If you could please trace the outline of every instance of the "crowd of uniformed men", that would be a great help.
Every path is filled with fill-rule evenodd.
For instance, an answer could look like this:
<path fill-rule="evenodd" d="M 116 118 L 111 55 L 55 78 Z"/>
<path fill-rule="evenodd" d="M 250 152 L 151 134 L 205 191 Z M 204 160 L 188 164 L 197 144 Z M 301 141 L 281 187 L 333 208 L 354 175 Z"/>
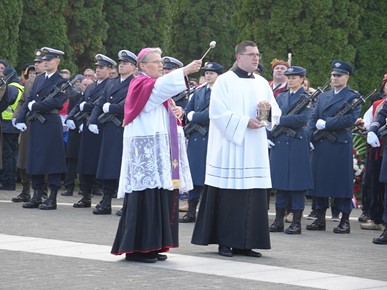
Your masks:
<path fill-rule="evenodd" d="M 0 110 L 2 114 L 2 159 L 1 190 L 15 190 L 18 171 L 23 187 L 22 192 L 11 200 L 23 203 L 23 208 L 56 209 L 58 190 L 64 185 L 62 196 L 73 196 L 76 177 L 79 176 L 81 199 L 72 206 L 76 208 L 90 208 L 92 195 L 103 195 L 102 199 L 93 210 L 93 214 L 112 214 L 111 201 L 117 190 L 122 158 L 124 105 L 129 85 L 136 74 L 137 55 L 128 50 L 120 50 L 115 60 L 102 54 L 96 54 L 95 69 L 86 69 L 83 74 L 72 77 L 68 69 L 58 70 L 62 51 L 47 47 L 35 51 L 34 64 L 27 67 L 21 79 L 13 67 L 4 59 L 0 60 L 1 85 L 0 90 Z M 282 113 L 279 122 L 268 135 L 272 186 L 276 193 L 276 219 L 270 227 L 270 232 L 284 232 L 288 234 L 301 234 L 301 221 L 305 205 L 305 196 L 313 196 L 313 210 L 307 218 L 315 221 L 306 226 L 306 230 L 326 230 L 326 210 L 330 205 L 335 219 L 341 213 L 340 223 L 334 229 L 334 233 L 350 233 L 349 215 L 352 209 L 353 183 L 353 157 L 352 128 L 355 124 L 368 130 L 367 142 L 372 146 L 368 149 L 362 200 L 364 213 L 359 217 L 362 229 L 383 230 L 382 235 L 372 241 L 378 244 L 387 244 L 387 216 L 385 196 L 387 177 L 387 160 L 383 160 L 383 138 L 377 131 L 386 123 L 387 107 L 384 103 L 387 95 L 387 73 L 384 77 L 378 94 L 372 97 L 372 105 L 363 118 L 359 118 L 361 107 L 360 94 L 348 87 L 348 80 L 354 69 L 347 63 L 338 59 L 332 62 L 330 80 L 324 87 L 313 90 L 306 77 L 306 69 L 298 66 L 291 66 L 289 62 L 275 59 L 272 63 L 273 78 L 269 83 Z M 218 76 L 224 72 L 224 67 L 215 62 L 208 62 L 203 68 L 203 79 L 198 82 L 191 78 L 190 88 L 173 98 L 175 114 L 185 128 L 188 141 L 188 155 L 194 188 L 188 195 L 188 203 L 179 210 L 188 212 L 179 222 L 195 222 L 197 207 L 204 184 L 209 123 L 208 109 L 212 86 Z M 163 60 L 164 74 L 184 66 L 178 59 L 166 56 Z M 292 214 L 291 225 L 285 229 L 284 223 L 288 214 Z M 257 74 L 265 68 L 260 65 Z"/>

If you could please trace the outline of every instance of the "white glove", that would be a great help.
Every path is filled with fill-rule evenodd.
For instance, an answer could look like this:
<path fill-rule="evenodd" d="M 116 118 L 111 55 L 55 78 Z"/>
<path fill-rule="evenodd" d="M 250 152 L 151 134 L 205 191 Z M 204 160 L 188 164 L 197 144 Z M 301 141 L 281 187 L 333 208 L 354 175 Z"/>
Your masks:
<path fill-rule="evenodd" d="M 79 127 L 79 132 L 80 134 L 83 130 L 83 125 L 82 123 Z"/>
<path fill-rule="evenodd" d="M 309 142 L 310 150 L 314 150 L 315 148 L 312 142 Z"/>
<path fill-rule="evenodd" d="M 108 113 L 109 111 L 110 103 L 108 102 L 104 104 L 102 108 L 104 113 Z"/>
<path fill-rule="evenodd" d="M 316 124 L 316 128 L 319 130 L 325 129 L 325 124 L 326 122 L 324 120 L 320 119 L 318 119 Z"/>
<path fill-rule="evenodd" d="M 99 134 L 99 130 L 97 125 L 95 124 L 90 124 L 88 127 L 88 128 L 91 132 L 95 134 Z"/>
<path fill-rule="evenodd" d="M 16 127 L 16 118 L 12 118 L 11 122 L 12 122 L 13 127 Z"/>
<path fill-rule="evenodd" d="M 37 102 L 34 100 L 28 103 L 28 108 L 31 112 L 32 110 L 32 105 Z"/>
<path fill-rule="evenodd" d="M 66 120 L 65 124 L 67 125 L 70 130 L 74 130 L 76 127 L 76 126 L 73 120 Z"/>
<path fill-rule="evenodd" d="M 271 140 L 268 139 L 267 141 L 267 145 L 269 149 L 270 149 L 275 146 L 275 142 L 274 144 Z"/>
<path fill-rule="evenodd" d="M 86 104 L 85 100 L 84 102 L 80 103 L 80 106 L 79 104 L 80 111 L 83 111 L 84 107 L 85 103 Z"/>
<path fill-rule="evenodd" d="M 24 123 L 16 123 L 15 127 L 22 132 L 24 132 L 27 128 L 26 124 Z"/>
<path fill-rule="evenodd" d="M 193 111 L 189 112 L 187 115 L 187 119 L 190 121 L 192 121 L 193 115 L 195 112 Z"/>
<path fill-rule="evenodd" d="M 373 147 L 380 147 L 380 144 L 379 139 L 375 133 L 371 131 L 372 132 L 368 132 L 367 137 L 367 143 L 369 144 Z"/>

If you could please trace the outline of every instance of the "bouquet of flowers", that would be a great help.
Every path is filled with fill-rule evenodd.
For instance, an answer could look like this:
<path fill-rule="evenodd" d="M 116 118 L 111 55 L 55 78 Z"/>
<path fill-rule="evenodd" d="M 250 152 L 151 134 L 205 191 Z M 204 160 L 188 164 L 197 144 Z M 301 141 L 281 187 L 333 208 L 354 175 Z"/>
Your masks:
<path fill-rule="evenodd" d="M 362 180 L 364 173 L 365 169 L 364 162 L 356 149 L 353 149 L 353 158 L 354 178 L 354 195 L 359 194 L 361 193 L 362 185 Z"/>

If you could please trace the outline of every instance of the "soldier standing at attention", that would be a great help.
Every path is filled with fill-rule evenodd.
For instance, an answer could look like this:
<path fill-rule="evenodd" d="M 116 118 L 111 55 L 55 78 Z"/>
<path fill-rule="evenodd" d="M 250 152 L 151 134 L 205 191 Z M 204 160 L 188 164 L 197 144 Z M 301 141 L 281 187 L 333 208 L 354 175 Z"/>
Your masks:
<path fill-rule="evenodd" d="M 61 77 L 57 70 L 60 63 L 60 56 L 65 53 L 59 50 L 47 47 L 42 48 L 45 74 L 37 76 L 33 85 L 31 91 L 16 120 L 16 128 L 23 132 L 27 129 L 26 120 L 26 115 L 36 112 L 38 113 L 35 118 L 31 120 L 31 128 L 29 140 L 27 167 L 27 173 L 31 174 L 34 194 L 30 202 L 23 204 L 24 208 L 39 208 L 45 210 L 53 210 L 57 208 L 56 197 L 61 184 L 61 175 L 66 171 L 65 156 L 65 151 L 63 139 L 63 128 L 61 118 L 58 113 L 66 100 L 66 95 L 61 92 L 52 97 L 46 98 L 56 87 L 60 87 L 66 80 Z M 42 202 L 43 189 L 45 182 L 45 174 L 47 174 L 49 187 L 51 191 L 48 199 Z"/>
<path fill-rule="evenodd" d="M 331 77 L 331 83 L 332 89 L 325 92 L 320 95 L 307 126 L 308 133 L 309 137 L 319 130 L 326 130 L 327 134 L 319 140 L 312 140 L 314 148 L 311 159 L 312 169 L 314 180 L 314 190 L 313 195 L 316 199 L 316 203 L 317 219 L 311 224 L 306 226 L 306 230 L 326 230 L 326 224 L 325 216 L 329 203 L 329 197 L 334 197 L 338 210 L 343 213 L 339 225 L 333 229 L 333 232 L 341 234 L 350 233 L 350 227 L 349 216 L 352 209 L 353 183 L 354 174 L 353 165 L 353 144 L 352 140 L 351 129 L 360 114 L 361 107 L 359 106 L 351 111 L 347 114 L 336 116 L 335 115 L 345 104 L 350 105 L 360 97 L 359 93 L 350 89 L 347 84 L 350 76 L 353 72 L 353 68 L 345 62 L 340 60 L 336 60 L 331 63 L 332 68 Z M 335 140 L 329 140 L 330 133 L 336 136 Z"/>

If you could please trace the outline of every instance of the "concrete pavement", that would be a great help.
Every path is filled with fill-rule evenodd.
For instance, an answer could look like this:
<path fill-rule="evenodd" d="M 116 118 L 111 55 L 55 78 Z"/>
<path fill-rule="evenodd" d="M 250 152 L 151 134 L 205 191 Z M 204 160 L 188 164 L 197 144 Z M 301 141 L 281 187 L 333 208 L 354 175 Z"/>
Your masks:
<path fill-rule="evenodd" d="M 157 287 L 161 289 L 171 288 L 180 289 L 387 289 L 387 246 L 371 244 L 372 238 L 381 235 L 380 231 L 362 231 L 357 220 L 361 210 L 355 209 L 351 215 L 351 234 L 347 235 L 334 234 L 331 229 L 338 224 L 327 219 L 327 231 L 321 232 L 305 231 L 305 225 L 311 222 L 303 218 L 303 234 L 294 236 L 278 233 L 271 233 L 272 250 L 262 250 L 263 257 L 259 259 L 239 256 L 228 258 L 217 255 L 217 245 L 203 247 L 189 244 L 194 224 L 180 224 L 180 248 L 171 250 L 168 261 L 150 265 L 125 261 L 123 256 L 115 257 L 109 253 L 119 220 L 116 215 L 97 216 L 92 214 L 92 209 L 75 209 L 71 205 L 81 198 L 77 194 L 72 197 L 58 197 L 58 209 L 54 211 L 45 211 L 37 209 L 23 209 L 20 204 L 10 202 L 11 198 L 17 195 L 18 191 L 10 192 L 0 190 L 0 289 L 153 289 Z M 114 211 L 120 208 L 122 201 L 114 199 Z M 274 219 L 274 207 L 272 203 L 269 213 L 271 223 Z M 101 197 L 94 197 L 92 202 L 97 203 Z M 307 205 L 306 214 L 310 212 L 310 205 Z"/>

